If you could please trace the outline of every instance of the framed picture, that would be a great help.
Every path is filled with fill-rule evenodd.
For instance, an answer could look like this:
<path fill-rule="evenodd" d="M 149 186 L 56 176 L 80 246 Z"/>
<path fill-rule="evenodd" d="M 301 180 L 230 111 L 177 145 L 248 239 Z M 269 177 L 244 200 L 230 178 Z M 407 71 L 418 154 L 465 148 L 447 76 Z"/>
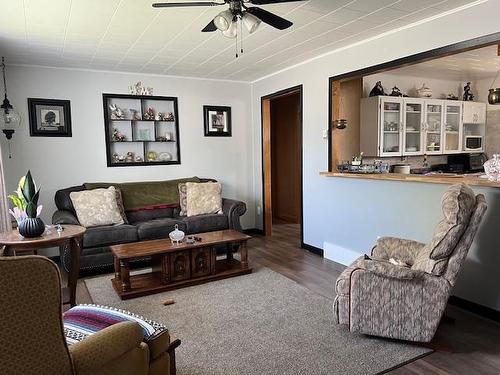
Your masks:
<path fill-rule="evenodd" d="M 57 137 L 72 137 L 71 124 L 71 120 L 70 101 L 68 100 L 28 98 L 29 117 L 30 129 L 30 136 Z"/>
<path fill-rule="evenodd" d="M 232 135 L 231 130 L 231 107 L 219 106 L 204 106 L 204 126 L 205 136 L 225 136 L 229 137 Z"/>

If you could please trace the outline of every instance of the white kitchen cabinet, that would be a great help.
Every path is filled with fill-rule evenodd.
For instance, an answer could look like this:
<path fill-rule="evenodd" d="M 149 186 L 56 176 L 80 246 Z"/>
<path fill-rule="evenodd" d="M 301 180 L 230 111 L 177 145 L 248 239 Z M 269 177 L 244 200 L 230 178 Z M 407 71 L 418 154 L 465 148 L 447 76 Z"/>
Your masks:
<path fill-rule="evenodd" d="M 463 124 L 486 124 L 486 103 L 473 102 L 469 101 L 465 101 L 463 104 Z"/>
<path fill-rule="evenodd" d="M 379 96 L 361 99 L 360 128 L 360 149 L 367 157 L 387 157 L 450 154 L 472 151 L 465 149 L 466 136 L 482 136 L 483 141 L 486 116 L 486 104 L 482 103 L 420 98 L 408 98 L 385 96 Z M 484 141 L 481 148 L 484 149 Z"/>

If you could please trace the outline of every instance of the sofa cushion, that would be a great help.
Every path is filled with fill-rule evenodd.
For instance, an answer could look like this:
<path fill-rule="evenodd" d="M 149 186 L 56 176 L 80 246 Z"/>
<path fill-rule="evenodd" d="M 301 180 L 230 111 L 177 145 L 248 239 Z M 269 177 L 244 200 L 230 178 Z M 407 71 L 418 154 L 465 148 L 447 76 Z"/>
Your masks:
<path fill-rule="evenodd" d="M 174 230 L 175 225 L 178 224 L 180 231 L 185 231 L 186 227 L 182 220 L 177 220 L 173 218 L 163 218 L 143 222 L 139 222 L 135 224 L 137 228 L 138 236 L 141 241 L 146 240 L 168 238 L 169 233 Z"/>
<path fill-rule="evenodd" d="M 453 185 L 446 190 L 441 200 L 444 219 L 450 224 L 467 224 L 475 206 L 476 199 L 473 190 L 467 185 L 462 183 Z"/>
<path fill-rule="evenodd" d="M 79 185 L 56 191 L 55 196 L 55 204 L 59 210 L 64 210 L 69 211 L 76 215 L 72 201 L 70 197 L 70 192 L 78 192 L 86 190 L 84 185 Z"/>
<path fill-rule="evenodd" d="M 187 205 L 186 203 L 187 216 L 193 216 L 203 214 L 209 214 L 222 213 L 222 195 L 221 197 L 222 189 L 221 184 L 217 182 L 196 183 L 186 182 L 186 191 Z"/>
<path fill-rule="evenodd" d="M 140 222 L 163 218 L 170 218 L 174 217 L 175 209 L 170 207 L 168 208 L 164 208 L 146 209 L 134 211 L 128 211 L 126 214 L 129 222 L 134 224 Z"/>
<path fill-rule="evenodd" d="M 87 227 L 115 224 L 123 224 L 124 222 L 117 203 L 116 189 L 112 186 L 107 189 L 99 189 L 77 192 L 71 192 L 70 196 L 77 215 L 78 220 L 82 226 Z"/>
<path fill-rule="evenodd" d="M 179 218 L 185 225 L 186 229 L 186 233 L 190 234 L 207 232 L 228 229 L 229 227 L 228 218 L 226 215 L 214 214 L 205 214 L 199 215 Z"/>
<path fill-rule="evenodd" d="M 121 225 L 117 225 L 101 226 L 88 228 L 83 238 L 83 245 L 85 248 L 105 245 L 109 245 L 117 243 L 124 243 L 138 241 L 137 228 L 132 225 L 123 224 Z"/>

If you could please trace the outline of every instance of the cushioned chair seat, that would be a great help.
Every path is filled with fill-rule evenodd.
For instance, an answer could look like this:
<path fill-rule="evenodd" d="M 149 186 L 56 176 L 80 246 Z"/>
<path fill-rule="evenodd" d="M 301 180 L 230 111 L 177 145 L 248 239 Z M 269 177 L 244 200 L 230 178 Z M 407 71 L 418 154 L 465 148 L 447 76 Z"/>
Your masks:
<path fill-rule="evenodd" d="M 156 219 L 144 222 L 134 223 L 137 228 L 138 236 L 140 240 L 150 240 L 155 239 L 168 238 L 169 233 L 174 230 L 176 223 L 181 231 L 186 231 L 186 227 L 183 221 L 171 218 L 164 218 L 160 219 Z"/>
<path fill-rule="evenodd" d="M 83 241 L 83 246 L 86 248 L 111 244 L 131 242 L 138 240 L 137 229 L 134 225 L 123 224 L 121 225 L 116 225 L 93 227 L 87 228 Z"/>
<path fill-rule="evenodd" d="M 228 218 L 226 215 L 214 214 L 202 214 L 204 215 L 199 215 L 187 217 L 183 217 L 182 219 L 186 226 L 187 233 L 193 234 L 227 229 L 229 228 Z"/>

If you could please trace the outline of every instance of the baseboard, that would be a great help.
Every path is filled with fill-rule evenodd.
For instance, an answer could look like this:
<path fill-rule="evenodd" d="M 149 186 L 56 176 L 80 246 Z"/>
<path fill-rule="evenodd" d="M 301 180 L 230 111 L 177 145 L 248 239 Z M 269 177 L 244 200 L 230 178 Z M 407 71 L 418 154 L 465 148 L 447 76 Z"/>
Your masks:
<path fill-rule="evenodd" d="M 451 296 L 448 301 L 451 305 L 456 306 L 473 313 L 485 318 L 498 322 L 500 322 L 500 311 L 493 309 L 492 308 L 469 301 L 456 296 Z"/>
<path fill-rule="evenodd" d="M 323 257 L 324 253 L 323 249 L 315 247 L 316 246 L 309 245 L 305 243 L 301 243 L 301 247 L 317 255 L 321 255 L 319 256 Z"/>
<path fill-rule="evenodd" d="M 263 235 L 265 234 L 263 230 L 262 229 L 254 228 L 251 228 L 243 230 L 243 234 L 244 233 L 248 235 Z"/>
<path fill-rule="evenodd" d="M 349 266 L 355 260 L 364 254 L 358 252 L 351 249 L 345 248 L 336 244 L 329 242 L 325 241 L 323 245 L 324 251 L 324 257 L 335 262 L 345 266 Z"/>

